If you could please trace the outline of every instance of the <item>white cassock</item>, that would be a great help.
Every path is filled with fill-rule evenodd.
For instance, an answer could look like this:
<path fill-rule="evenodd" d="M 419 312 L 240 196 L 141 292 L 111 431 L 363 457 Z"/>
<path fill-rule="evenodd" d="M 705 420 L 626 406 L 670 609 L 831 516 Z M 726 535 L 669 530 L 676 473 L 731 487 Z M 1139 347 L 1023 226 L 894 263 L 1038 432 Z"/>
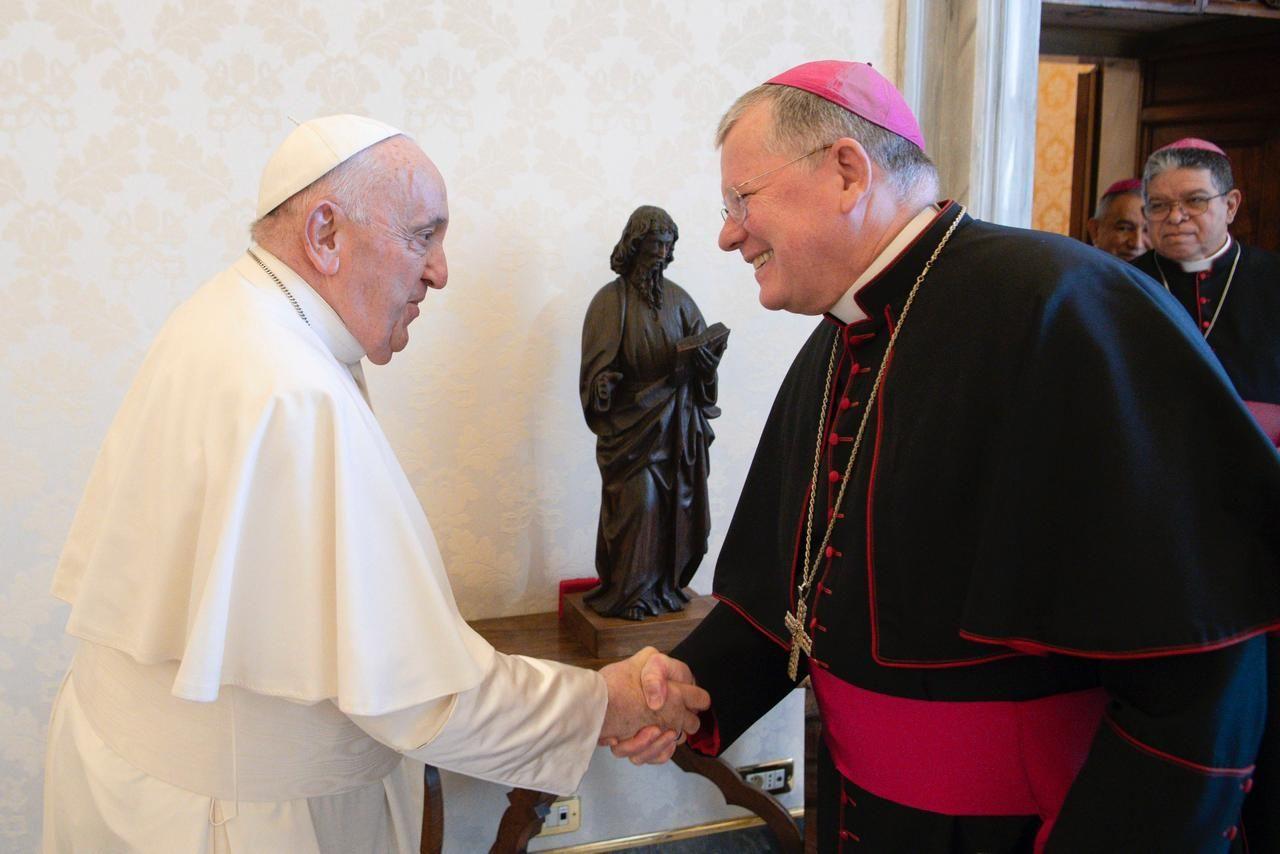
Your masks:
<path fill-rule="evenodd" d="M 67 630 L 82 642 L 53 709 L 46 766 L 43 849 L 47 852 L 417 852 L 423 792 L 422 762 L 504 784 L 566 794 L 576 789 L 592 755 L 608 701 L 603 679 L 594 672 L 497 652 L 461 619 L 426 517 L 368 404 L 359 362 L 364 352 L 327 303 L 277 258 L 253 247 L 298 301 L 309 326 L 249 254 L 207 283 L 174 312 L 157 337 L 101 449 L 55 576 L 53 593 L 72 605 Z"/>

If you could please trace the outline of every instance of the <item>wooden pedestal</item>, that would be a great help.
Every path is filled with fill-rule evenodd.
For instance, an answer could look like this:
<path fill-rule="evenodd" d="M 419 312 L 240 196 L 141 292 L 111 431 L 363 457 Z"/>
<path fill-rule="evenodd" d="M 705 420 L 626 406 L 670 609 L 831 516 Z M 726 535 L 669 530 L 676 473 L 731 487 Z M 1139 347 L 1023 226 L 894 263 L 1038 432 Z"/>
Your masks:
<path fill-rule="evenodd" d="M 663 652 L 668 652 L 694 629 L 712 608 L 716 600 L 709 596 L 699 596 L 686 589 L 691 599 L 683 611 L 656 616 L 637 621 L 613 617 L 602 617 L 582 600 L 586 594 L 582 592 L 567 594 L 564 598 L 562 619 L 567 629 L 594 658 L 611 659 L 628 657 L 646 646 L 652 646 Z"/>

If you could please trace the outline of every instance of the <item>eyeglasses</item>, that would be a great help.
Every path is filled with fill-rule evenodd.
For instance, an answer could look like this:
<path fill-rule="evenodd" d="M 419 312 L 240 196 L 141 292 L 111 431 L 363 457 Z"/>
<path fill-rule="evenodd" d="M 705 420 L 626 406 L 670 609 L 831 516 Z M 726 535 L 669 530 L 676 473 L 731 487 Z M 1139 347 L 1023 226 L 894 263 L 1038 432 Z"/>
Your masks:
<path fill-rule="evenodd" d="M 1174 207 L 1179 207 L 1187 217 L 1202 215 L 1206 212 L 1211 200 L 1227 195 L 1227 193 L 1220 193 L 1213 196 L 1194 196 L 1183 199 L 1170 201 L 1164 200 L 1151 200 L 1143 207 L 1148 219 L 1159 221 L 1168 218 L 1171 214 Z"/>
<path fill-rule="evenodd" d="M 810 156 L 830 148 L 833 144 L 827 144 L 811 151 L 781 165 L 768 170 L 729 188 L 723 198 L 724 206 L 721 211 L 723 222 L 731 219 L 740 224 L 744 222 L 747 216 L 747 199 L 752 193 L 742 193 L 739 188 L 781 170 Z"/>

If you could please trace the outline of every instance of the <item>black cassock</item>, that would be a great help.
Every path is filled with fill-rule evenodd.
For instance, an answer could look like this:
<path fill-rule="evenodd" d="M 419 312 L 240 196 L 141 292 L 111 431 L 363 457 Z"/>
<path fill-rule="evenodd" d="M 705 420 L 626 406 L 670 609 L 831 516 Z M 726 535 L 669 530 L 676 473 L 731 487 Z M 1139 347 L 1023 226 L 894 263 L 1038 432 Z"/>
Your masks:
<path fill-rule="evenodd" d="M 1233 241 L 1225 253 L 1214 261 L 1210 269 L 1200 272 L 1184 272 L 1179 263 L 1160 255 L 1153 250 L 1134 260 L 1133 264 L 1169 290 L 1202 330 L 1208 332 L 1207 342 L 1223 366 L 1236 389 L 1245 401 L 1280 405 L 1280 256 Z"/>
<path fill-rule="evenodd" d="M 889 362 L 811 599 L 809 664 L 825 725 L 819 772 L 819 834 L 823 851 L 986 852 L 1195 852 L 1244 850 L 1240 820 L 1266 718 L 1264 633 L 1280 623 L 1280 461 L 1175 300 L 1129 265 L 1068 239 L 963 218 L 920 290 Z M 813 540 L 819 543 L 875 375 L 910 288 L 960 209 L 951 202 L 909 248 L 857 295 L 868 319 L 848 326 L 826 317 L 797 356 L 776 398 L 717 564 L 714 611 L 672 654 L 687 661 L 714 701 L 693 747 L 712 753 L 726 747 L 795 685 L 785 674 L 791 635 L 784 623 L 803 559 L 805 516 L 827 364 L 834 343 L 839 360 L 821 445 Z M 1276 841 L 1252 838 L 1252 850 L 1276 850 Z"/>
<path fill-rule="evenodd" d="M 718 416 L 715 376 L 702 377 L 688 365 L 677 364 L 676 343 L 706 330 L 704 320 L 692 298 L 672 280 L 664 280 L 662 306 L 655 309 L 620 278 L 602 288 L 591 301 L 584 324 L 580 384 L 581 400 L 588 425 L 597 436 L 597 460 L 602 476 L 602 495 L 597 537 L 596 568 L 602 584 L 586 598 L 602 614 L 616 616 L 633 607 L 652 615 L 682 608 L 688 599 L 682 592 L 706 553 L 710 519 L 707 496 L 708 448 L 715 437 L 708 420 Z M 624 375 L 603 409 L 593 397 L 597 377 L 608 370 Z"/>
<path fill-rule="evenodd" d="M 1180 264 L 1152 250 L 1132 262 L 1170 292 L 1206 335 L 1206 340 L 1239 393 L 1272 440 L 1280 443 L 1280 255 L 1233 241 L 1226 251 L 1205 271 L 1184 272 Z M 1280 727 L 1271 727 L 1265 735 L 1259 763 L 1258 783 L 1245 808 L 1245 826 L 1271 840 L 1280 840 L 1280 736 Z M 1268 641 L 1269 709 L 1280 709 L 1280 637 L 1273 634 Z"/>

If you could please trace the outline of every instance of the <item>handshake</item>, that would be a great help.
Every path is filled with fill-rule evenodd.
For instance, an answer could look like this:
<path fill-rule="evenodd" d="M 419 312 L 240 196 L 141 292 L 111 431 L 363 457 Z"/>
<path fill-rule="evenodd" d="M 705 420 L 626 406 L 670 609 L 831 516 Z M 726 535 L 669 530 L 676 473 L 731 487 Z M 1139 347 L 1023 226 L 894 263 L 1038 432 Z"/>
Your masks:
<path fill-rule="evenodd" d="M 628 659 L 608 665 L 600 670 L 608 690 L 608 704 L 598 744 L 610 747 L 615 756 L 628 759 L 636 765 L 665 763 L 688 735 L 699 729 L 698 713 L 709 708 L 711 699 L 706 691 L 696 686 L 691 671 L 684 663 L 657 652 L 653 647 L 646 647 Z"/>

